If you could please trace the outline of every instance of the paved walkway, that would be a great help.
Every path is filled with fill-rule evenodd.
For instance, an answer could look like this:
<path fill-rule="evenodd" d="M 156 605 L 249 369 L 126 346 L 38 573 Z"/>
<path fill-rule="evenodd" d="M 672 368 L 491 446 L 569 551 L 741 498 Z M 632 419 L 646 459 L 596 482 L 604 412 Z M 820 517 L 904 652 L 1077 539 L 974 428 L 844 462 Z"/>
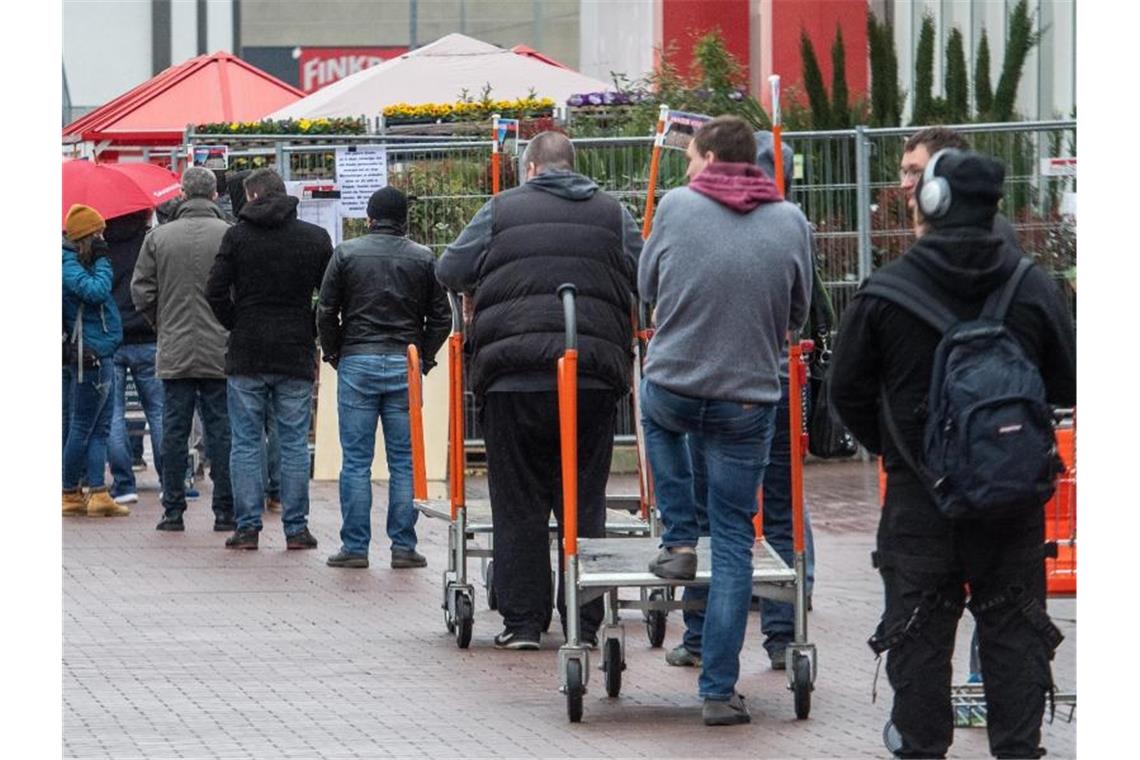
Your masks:
<path fill-rule="evenodd" d="M 224 534 L 213 534 L 208 494 L 190 506 L 185 534 L 154 532 L 161 511 L 154 490 L 146 491 L 129 519 L 64 519 L 64 756 L 71 758 L 111 758 L 654 757 L 885 757 L 880 736 L 892 696 L 884 674 L 879 675 L 877 703 L 870 702 L 876 663 L 865 643 L 881 612 L 881 587 L 868 562 L 877 514 L 873 468 L 855 462 L 807 467 L 807 492 L 812 505 L 818 557 L 810 637 L 819 647 L 819 672 L 810 720 L 796 721 L 783 673 L 771 672 L 759 641 L 759 619 L 751 614 L 739 688 L 746 696 L 754 721 L 746 726 L 712 729 L 702 725 L 694 670 L 665 666 L 662 649 L 649 648 L 639 613 L 626 611 L 627 664 L 621 698 L 608 699 L 594 657 L 582 724 L 570 725 L 559 686 L 555 650 L 563 643 L 556 623 L 539 652 L 500 652 L 490 645 L 500 621 L 479 587 L 471 649 L 460 651 L 444 628 L 439 602 L 446 547 L 445 524 L 420 520 L 421 551 L 429 558 L 428 570 L 390 570 L 386 540 L 375 544 L 369 571 L 333 570 L 323 563 L 338 546 L 339 514 L 336 483 L 313 483 L 311 528 L 322 544 L 316 552 L 285 552 L 279 516 L 268 515 L 259 552 L 224 551 Z M 1050 600 L 1050 612 L 1066 634 L 1054 666 L 1059 688 L 1075 689 L 1075 601 Z M 1051 757 L 1074 757 L 1076 725 L 1059 716 L 1043 739 Z M 958 730 L 952 757 L 983 757 L 988 754 L 984 730 Z M 956 670 L 964 673 L 972 624 L 967 617 L 960 631 Z M 666 648 L 680 641 L 680 614 L 670 614 Z M 378 506 L 372 524 L 383 528 L 383 507 Z M 386 488 L 374 490 L 381 506 Z"/>

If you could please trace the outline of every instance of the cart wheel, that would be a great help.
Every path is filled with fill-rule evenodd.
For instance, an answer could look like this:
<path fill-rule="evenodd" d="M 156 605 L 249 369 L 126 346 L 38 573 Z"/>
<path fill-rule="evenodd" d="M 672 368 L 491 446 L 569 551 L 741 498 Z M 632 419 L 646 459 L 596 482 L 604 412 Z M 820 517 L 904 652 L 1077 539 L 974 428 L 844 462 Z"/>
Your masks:
<path fill-rule="evenodd" d="M 584 691 L 582 665 L 579 660 L 568 660 L 566 666 L 566 690 L 568 715 L 570 722 L 576 723 L 581 721 L 583 710 L 583 697 Z"/>
<path fill-rule="evenodd" d="M 493 581 L 494 579 L 494 565 L 493 561 L 488 561 L 485 572 L 485 585 L 488 607 L 491 610 L 497 610 L 497 595 L 495 594 Z"/>
<path fill-rule="evenodd" d="M 648 638 L 651 648 L 660 648 L 663 644 L 665 637 L 667 610 L 648 610 L 645 620 Z M 666 599 L 663 590 L 653 590 L 649 596 L 649 601 L 658 601 Z"/>
<path fill-rule="evenodd" d="M 467 649 L 471 641 L 473 622 L 473 607 L 472 600 L 465 594 L 460 594 L 456 600 L 456 610 L 455 633 L 457 645 L 460 649 Z"/>
<path fill-rule="evenodd" d="M 605 675 L 605 685 L 608 696 L 614 699 L 620 695 L 622 682 L 622 671 L 626 668 L 622 656 L 620 641 L 616 639 L 607 639 L 604 643 L 603 660 L 602 665 Z"/>
<path fill-rule="evenodd" d="M 808 718 L 811 707 L 811 694 L 813 687 L 811 676 L 811 662 L 808 656 L 793 652 L 792 666 L 794 707 L 797 719 L 803 720 Z"/>

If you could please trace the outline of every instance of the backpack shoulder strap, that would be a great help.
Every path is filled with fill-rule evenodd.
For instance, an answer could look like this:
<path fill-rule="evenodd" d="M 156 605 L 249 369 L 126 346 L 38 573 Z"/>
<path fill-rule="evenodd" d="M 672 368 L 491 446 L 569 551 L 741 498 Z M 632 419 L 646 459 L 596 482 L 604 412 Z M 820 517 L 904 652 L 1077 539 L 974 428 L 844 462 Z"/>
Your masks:
<path fill-rule="evenodd" d="M 1034 263 L 1032 258 L 1025 256 L 1020 258 L 1014 271 L 1003 286 L 988 297 L 982 312 L 983 316 L 999 322 L 1003 321 L 1024 278 Z"/>
<path fill-rule="evenodd" d="M 877 273 L 864 287 L 857 292 L 855 296 L 875 296 L 893 303 L 903 308 L 930 325 L 941 334 L 945 333 L 958 322 L 956 317 L 930 294 L 919 286 L 903 278 L 886 273 Z"/>

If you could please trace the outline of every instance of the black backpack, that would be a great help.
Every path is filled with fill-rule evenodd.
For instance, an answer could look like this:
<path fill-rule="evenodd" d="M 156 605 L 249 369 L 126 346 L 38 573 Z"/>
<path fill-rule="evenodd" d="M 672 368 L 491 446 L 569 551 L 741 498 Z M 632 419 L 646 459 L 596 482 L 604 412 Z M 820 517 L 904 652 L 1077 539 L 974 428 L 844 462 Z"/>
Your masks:
<path fill-rule="evenodd" d="M 1003 323 L 1014 296 L 1033 261 L 1023 257 L 1007 282 L 988 297 L 978 318 L 962 322 L 921 287 L 889 273 L 879 273 L 859 293 L 893 302 L 937 329 L 943 335 L 935 351 L 920 463 L 909 452 L 890 412 L 885 387 L 881 389 L 883 410 L 889 432 L 905 461 L 926 485 L 941 513 L 952 519 L 1002 518 L 1044 504 L 1051 496 L 1062 465 L 1057 453 L 1052 418 L 1041 373 Z"/>

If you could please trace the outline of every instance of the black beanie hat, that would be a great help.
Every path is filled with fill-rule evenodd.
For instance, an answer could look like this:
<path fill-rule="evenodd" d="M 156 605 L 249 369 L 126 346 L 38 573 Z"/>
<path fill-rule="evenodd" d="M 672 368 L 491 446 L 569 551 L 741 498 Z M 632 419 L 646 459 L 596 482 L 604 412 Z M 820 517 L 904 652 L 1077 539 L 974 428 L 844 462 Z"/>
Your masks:
<path fill-rule="evenodd" d="M 944 215 L 936 218 L 929 216 L 926 220 L 933 228 L 978 227 L 990 229 L 1000 200 L 1003 195 L 1004 165 L 994 158 L 971 151 L 948 150 L 939 157 L 934 169 L 935 176 L 945 178 L 949 185 L 951 200 L 949 208 Z M 914 193 L 919 197 L 924 183 L 921 179 Z"/>
<path fill-rule="evenodd" d="M 402 229 L 407 225 L 407 199 L 404 193 L 397 189 L 386 185 L 372 194 L 367 205 L 367 217 L 376 222 L 385 221 L 394 224 Z"/>

